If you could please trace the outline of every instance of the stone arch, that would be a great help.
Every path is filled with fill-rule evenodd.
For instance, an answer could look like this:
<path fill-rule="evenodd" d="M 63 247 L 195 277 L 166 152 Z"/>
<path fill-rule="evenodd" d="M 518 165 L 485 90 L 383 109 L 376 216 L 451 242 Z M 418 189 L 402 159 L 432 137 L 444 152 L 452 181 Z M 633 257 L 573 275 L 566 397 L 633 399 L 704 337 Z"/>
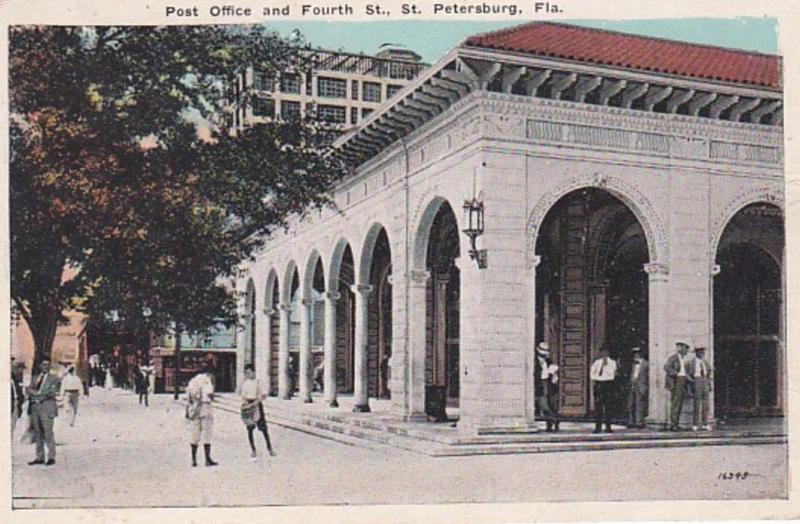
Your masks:
<path fill-rule="evenodd" d="M 287 304 L 292 302 L 292 283 L 295 272 L 299 270 L 294 260 L 290 260 L 286 265 L 281 283 L 279 287 L 281 294 L 281 302 Z"/>
<path fill-rule="evenodd" d="M 334 291 L 338 290 L 340 271 L 342 262 L 346 250 L 349 245 L 352 253 L 352 247 L 349 241 L 344 237 L 340 237 L 337 241 L 332 251 L 328 266 L 328 280 L 327 282 L 329 291 Z"/>
<path fill-rule="evenodd" d="M 323 280 L 326 280 L 326 274 L 324 260 L 317 249 L 313 249 L 306 259 L 306 263 L 303 271 L 300 277 L 301 281 L 300 290 L 304 299 L 309 299 L 311 290 L 313 286 L 317 264 L 322 264 L 322 268 Z"/>
<path fill-rule="evenodd" d="M 709 232 L 710 236 L 709 241 L 709 262 L 711 266 L 715 265 L 719 244 L 727 226 L 734 217 L 743 209 L 751 204 L 762 203 L 774 205 L 778 207 L 785 216 L 785 201 L 783 193 L 779 189 L 768 187 L 759 187 L 740 193 L 732 200 L 718 213 L 713 222 Z"/>
<path fill-rule="evenodd" d="M 281 289 L 277 272 L 274 268 L 270 268 L 267 277 L 265 287 L 265 292 L 263 301 L 265 314 L 272 308 L 272 298 L 277 288 L 279 294 Z"/>
<path fill-rule="evenodd" d="M 388 238 L 390 248 L 392 244 L 388 234 L 388 229 L 378 222 L 374 222 L 367 230 L 361 243 L 361 247 L 359 259 L 357 263 L 358 270 L 356 275 L 357 279 L 357 283 L 368 283 L 370 279 L 370 272 L 374 255 L 374 251 L 379 234 L 383 230 Z"/>
<path fill-rule="evenodd" d="M 427 249 L 432 226 L 435 218 L 441 206 L 446 202 L 453 210 L 456 222 L 459 224 L 458 230 L 461 230 L 459 218 L 455 211 L 456 209 L 448 199 L 442 196 L 432 196 L 417 218 L 413 223 L 412 258 L 412 268 L 423 269 L 426 265 Z M 466 252 L 460 233 L 459 238 L 460 252 Z"/>
<path fill-rule="evenodd" d="M 539 230 L 549 210 L 563 197 L 576 190 L 586 188 L 594 188 L 606 191 L 623 202 L 634 214 L 644 230 L 647 241 L 649 255 L 651 262 L 669 263 L 669 245 L 666 227 L 648 198 L 632 185 L 618 178 L 598 173 L 592 175 L 585 175 L 576 177 L 550 190 L 541 197 L 530 213 L 526 228 L 528 241 L 528 254 L 529 260 L 534 260 Z"/>

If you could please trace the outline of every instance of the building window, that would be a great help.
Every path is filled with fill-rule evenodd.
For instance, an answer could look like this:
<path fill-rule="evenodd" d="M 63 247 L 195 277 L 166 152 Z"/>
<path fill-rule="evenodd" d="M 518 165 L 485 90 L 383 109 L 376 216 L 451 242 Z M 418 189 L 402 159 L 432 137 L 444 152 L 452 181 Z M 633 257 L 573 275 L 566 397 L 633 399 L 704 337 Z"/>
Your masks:
<path fill-rule="evenodd" d="M 342 124 L 346 123 L 346 108 L 342 106 L 326 105 L 318 105 L 318 115 L 321 120 L 332 123 Z"/>
<path fill-rule="evenodd" d="M 295 121 L 301 119 L 301 106 L 300 102 L 283 100 L 280 104 L 280 108 L 281 114 L 282 119 L 286 121 Z"/>
<path fill-rule="evenodd" d="M 256 90 L 269 91 L 274 91 L 274 85 L 273 78 L 268 74 L 264 72 L 255 72 L 253 79 L 253 86 Z"/>
<path fill-rule="evenodd" d="M 274 117 L 275 109 L 275 104 L 273 100 L 268 98 L 255 97 L 253 100 L 253 115 L 256 116 L 267 117 L 271 118 Z"/>
<path fill-rule="evenodd" d="M 381 102 L 381 84 L 372 82 L 363 82 L 363 100 L 369 102 Z"/>
<path fill-rule="evenodd" d="M 362 108 L 361 111 L 361 115 L 362 119 L 363 119 L 369 116 L 373 110 L 369 108 Z"/>
<path fill-rule="evenodd" d="M 392 98 L 396 93 L 400 91 L 403 87 L 402 85 L 390 84 L 387 87 L 387 99 Z"/>
<path fill-rule="evenodd" d="M 285 73 L 281 75 L 280 84 L 280 88 L 282 92 L 287 93 L 300 93 L 300 78 L 299 74 L 293 73 Z"/>
<path fill-rule="evenodd" d="M 319 77 L 317 85 L 317 94 L 319 97 L 332 98 L 346 98 L 346 88 L 347 82 L 343 79 L 324 77 Z"/>
<path fill-rule="evenodd" d="M 356 80 L 352 80 L 351 83 L 351 99 L 354 100 L 358 100 L 359 92 L 359 82 Z"/>
<path fill-rule="evenodd" d="M 357 124 L 358 120 L 358 108 L 354 107 L 353 106 L 350 110 L 350 123 L 354 125 Z"/>

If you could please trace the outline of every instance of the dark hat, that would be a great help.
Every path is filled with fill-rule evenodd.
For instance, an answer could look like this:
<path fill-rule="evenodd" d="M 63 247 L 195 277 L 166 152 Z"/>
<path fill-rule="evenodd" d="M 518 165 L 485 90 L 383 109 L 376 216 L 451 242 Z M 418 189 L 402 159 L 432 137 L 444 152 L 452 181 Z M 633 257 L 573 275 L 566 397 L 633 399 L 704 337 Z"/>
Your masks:
<path fill-rule="evenodd" d="M 695 351 L 695 353 L 702 351 L 704 351 L 708 348 L 704 347 L 696 347 L 694 351 Z"/>

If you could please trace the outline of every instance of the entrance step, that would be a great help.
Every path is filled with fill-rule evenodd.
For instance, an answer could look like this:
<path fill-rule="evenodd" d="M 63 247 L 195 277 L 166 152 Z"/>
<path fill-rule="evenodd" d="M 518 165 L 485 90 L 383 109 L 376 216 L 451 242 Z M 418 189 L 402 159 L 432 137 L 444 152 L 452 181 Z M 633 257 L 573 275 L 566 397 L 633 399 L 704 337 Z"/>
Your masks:
<path fill-rule="evenodd" d="M 385 413 L 353 413 L 322 409 L 312 410 L 300 403 L 269 398 L 264 404 L 269 423 L 347 444 L 384 452 L 398 449 L 434 457 L 500 454 L 556 452 L 669 447 L 685 447 L 731 445 L 780 444 L 788 442 L 783 428 L 728 429 L 710 432 L 659 432 L 642 430 L 595 434 L 583 424 L 564 422 L 560 433 L 537 432 L 531 428 L 521 428 L 474 435 L 462 435 L 448 424 L 416 423 L 400 421 Z M 237 397 L 222 395 L 215 404 L 215 408 L 239 414 L 239 402 Z"/>

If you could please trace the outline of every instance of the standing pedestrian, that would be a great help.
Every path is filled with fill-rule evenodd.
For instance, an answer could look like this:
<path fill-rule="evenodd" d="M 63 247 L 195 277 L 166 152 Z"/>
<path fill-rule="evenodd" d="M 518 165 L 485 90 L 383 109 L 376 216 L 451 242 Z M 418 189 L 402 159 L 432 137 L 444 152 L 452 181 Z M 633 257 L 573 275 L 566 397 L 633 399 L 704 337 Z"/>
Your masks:
<path fill-rule="evenodd" d="M 609 356 L 609 350 L 606 344 L 602 344 L 599 353 L 599 358 L 591 365 L 590 378 L 594 385 L 595 428 L 593 433 L 600 433 L 603 422 L 605 425 L 605 432 L 609 433 L 613 432 L 610 421 L 610 412 L 609 408 L 612 402 L 614 393 L 614 386 L 617 370 L 617 362 Z"/>
<path fill-rule="evenodd" d="M 66 374 L 62 380 L 61 387 L 61 397 L 66 400 L 72 413 L 71 414 L 70 426 L 73 427 L 77 416 L 78 406 L 82 385 L 80 378 L 76 376 L 74 367 L 70 366 Z"/>
<path fill-rule="evenodd" d="M 633 360 L 631 366 L 628 397 L 628 428 L 643 428 L 648 405 L 649 387 L 649 365 L 647 360 L 642 357 L 640 347 L 634 347 L 632 351 L 633 355 Z"/>
<path fill-rule="evenodd" d="M 254 439 L 254 431 L 257 427 L 264 437 L 269 455 L 274 457 L 274 452 L 271 445 L 263 405 L 263 401 L 267 396 L 261 389 L 260 383 L 255 377 L 254 367 L 250 363 L 244 368 L 245 380 L 241 387 L 241 395 L 242 399 L 241 412 L 242 419 L 247 429 L 249 442 L 251 449 L 251 456 L 256 459 L 257 455 Z"/>
<path fill-rule="evenodd" d="M 41 361 L 39 374 L 32 377 L 31 386 L 28 387 L 28 395 L 30 403 L 31 420 L 36 448 L 36 458 L 27 464 L 32 465 L 40 464 L 55 465 L 56 447 L 53 428 L 54 421 L 57 416 L 57 397 L 60 391 L 61 382 L 58 376 L 58 370 L 56 366 L 51 366 L 50 360 L 46 358 Z M 45 444 L 48 452 L 47 460 L 45 463 Z"/>
<path fill-rule="evenodd" d="M 144 402 L 145 407 L 149 407 L 149 383 L 146 372 L 143 368 L 141 362 L 134 368 L 134 382 L 135 390 L 138 395 L 140 406 Z"/>
<path fill-rule="evenodd" d="M 540 414 L 546 421 L 546 431 L 551 432 L 559 432 L 558 389 L 558 367 L 553 364 L 549 356 L 549 343 L 542 341 L 537 345 L 534 366 L 534 391 L 535 402 L 539 410 Z"/>
<path fill-rule="evenodd" d="M 686 355 L 690 346 L 684 342 L 680 341 L 676 343 L 676 352 L 668 358 L 664 366 L 664 370 L 666 374 L 665 386 L 671 395 L 671 400 L 669 430 L 674 431 L 678 431 L 685 392 L 688 378 L 686 367 L 687 363 L 687 359 Z"/>
<path fill-rule="evenodd" d="M 214 396 L 214 388 L 212 380 L 213 369 L 209 364 L 205 364 L 201 372 L 190 380 L 186 390 L 188 402 L 186 417 L 191 421 L 191 450 L 193 467 L 197 467 L 197 452 L 200 441 L 202 440 L 204 447 L 206 466 L 216 466 L 217 464 L 211 457 L 211 442 L 213 426 L 213 412 L 212 403 Z"/>
<path fill-rule="evenodd" d="M 17 421 L 22 415 L 24 399 L 24 395 L 22 385 L 22 373 L 21 368 L 25 365 L 22 363 L 16 363 L 14 357 L 11 357 L 11 408 L 10 412 L 11 416 L 11 423 L 12 435 L 13 435 Z"/>
<path fill-rule="evenodd" d="M 693 398 L 693 431 L 698 431 L 698 426 L 702 425 L 703 429 L 710 431 L 711 429 L 708 418 L 709 402 L 709 394 L 712 388 L 712 366 L 705 358 L 705 352 L 706 348 L 698 346 L 695 350 L 695 358 L 689 361 L 687 368 L 687 375 L 692 386 Z"/>

